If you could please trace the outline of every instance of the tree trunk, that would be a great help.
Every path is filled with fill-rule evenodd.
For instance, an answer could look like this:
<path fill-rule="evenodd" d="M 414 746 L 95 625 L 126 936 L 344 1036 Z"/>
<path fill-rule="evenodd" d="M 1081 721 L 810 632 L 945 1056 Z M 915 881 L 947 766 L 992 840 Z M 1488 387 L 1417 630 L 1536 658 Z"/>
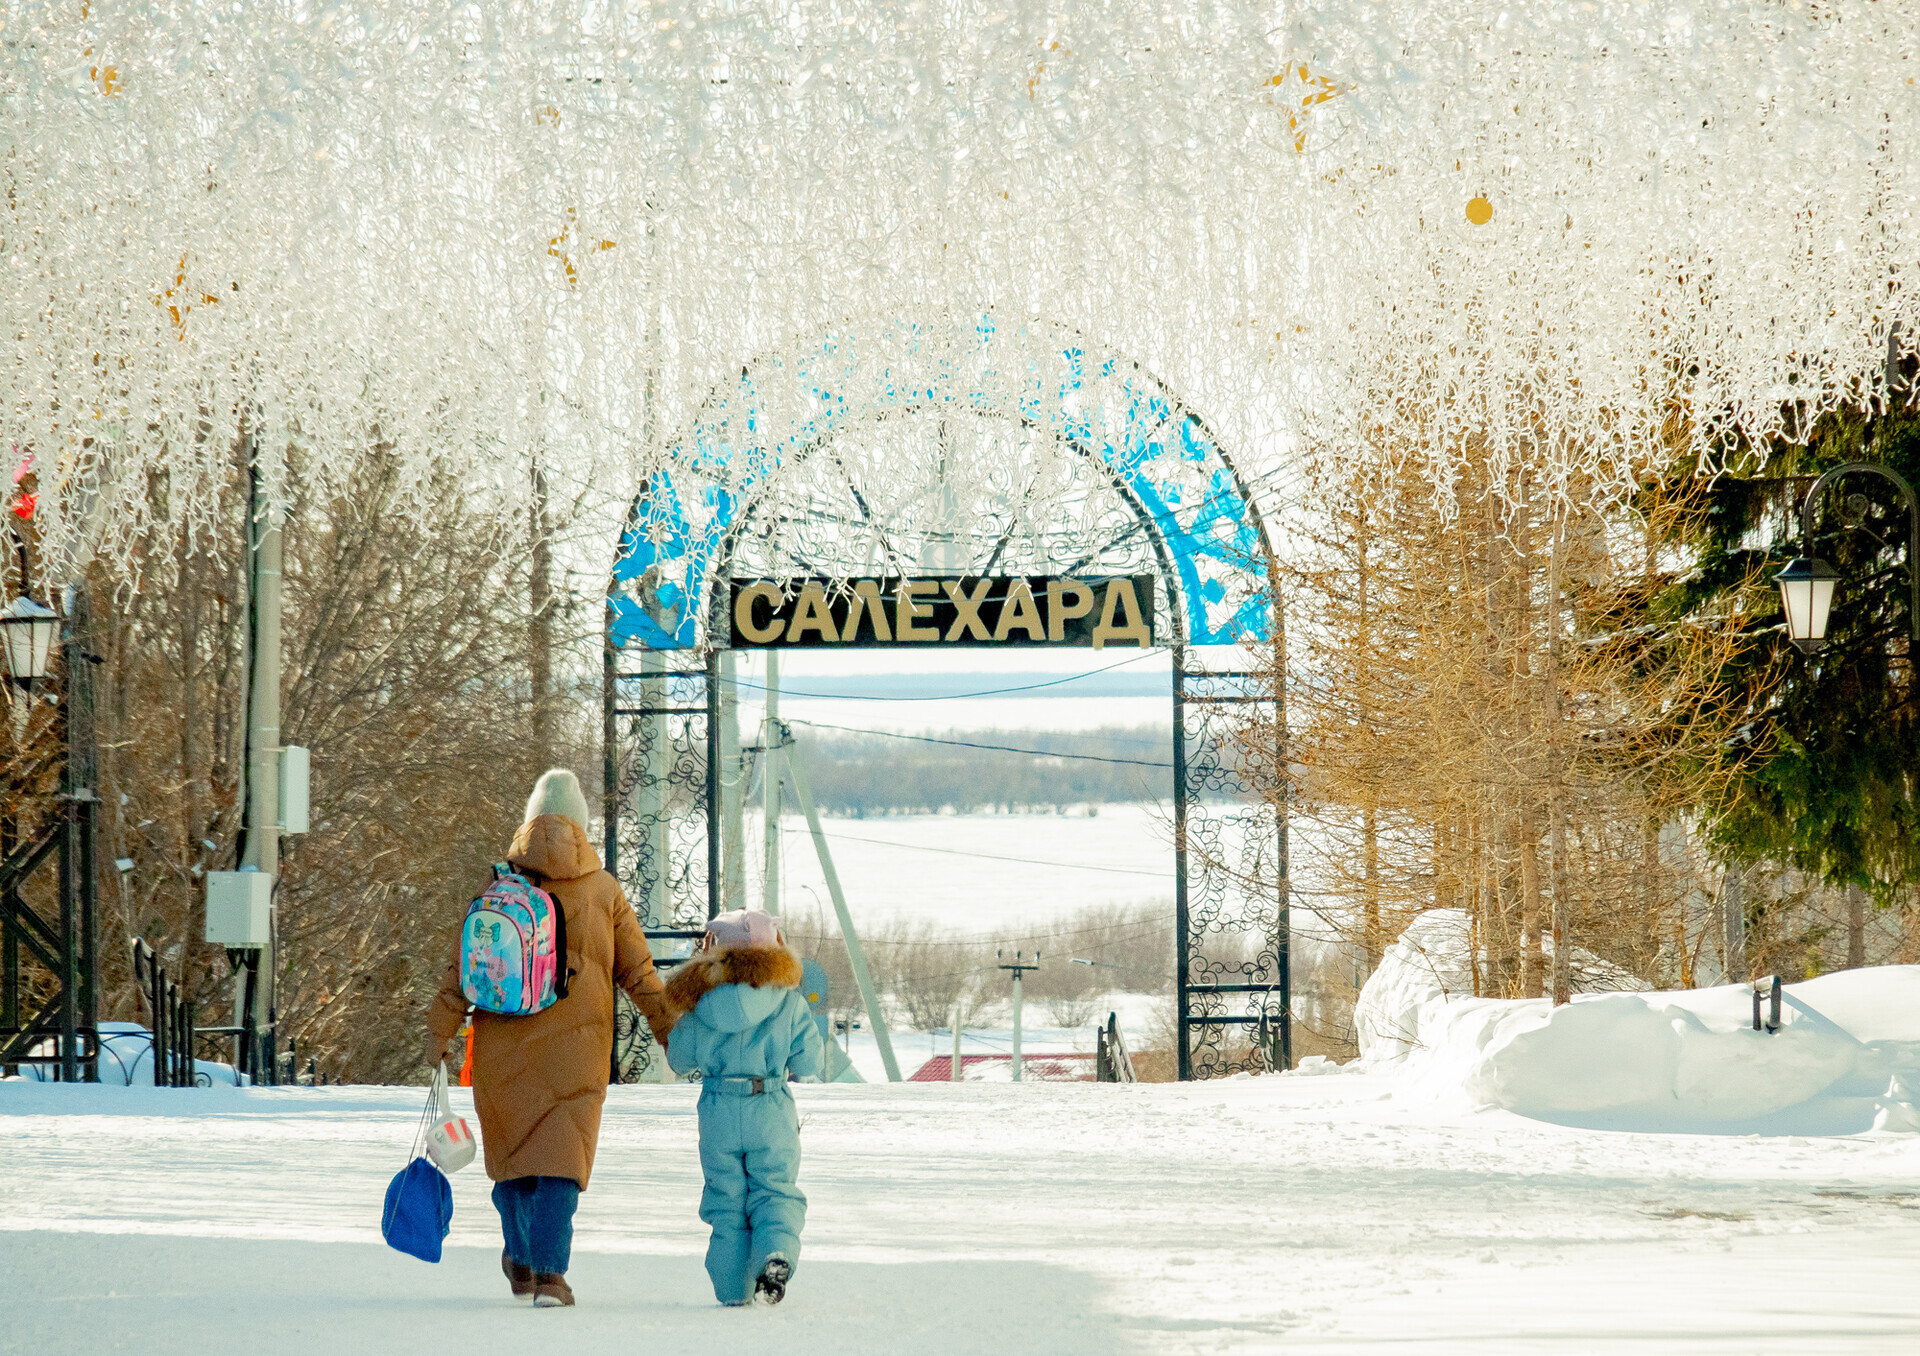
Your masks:
<path fill-rule="evenodd" d="M 1502 997 L 1516 996 L 1521 987 L 1518 906 L 1515 797 L 1510 765 L 1515 732 L 1512 725 L 1514 679 L 1512 646 L 1514 570 L 1498 533 L 1493 498 L 1483 497 L 1479 523 L 1484 583 L 1485 642 L 1482 669 L 1487 694 L 1492 703 L 1490 734 L 1507 743 L 1506 751 L 1495 751 L 1488 765 L 1501 769 L 1491 786 L 1485 827 L 1490 833 L 1490 906 L 1482 936 L 1486 951 L 1489 991 Z"/>
<path fill-rule="evenodd" d="M 1357 549 L 1356 698 L 1359 732 L 1366 758 L 1371 767 L 1370 785 L 1363 813 L 1363 946 L 1368 976 L 1377 968 L 1384 946 L 1380 905 L 1378 826 L 1378 780 L 1380 772 L 1372 741 L 1371 669 L 1369 658 L 1372 641 L 1369 608 L 1370 559 L 1366 505 L 1363 497 L 1357 510 Z"/>
<path fill-rule="evenodd" d="M 1659 822 L 1649 815 L 1640 824 L 1640 859 L 1637 869 L 1637 902 L 1641 927 L 1646 930 L 1644 940 L 1645 973 L 1651 974 L 1654 960 L 1660 951 L 1659 907 Z M 1685 969 L 1684 935 L 1682 936 L 1681 963 Z M 1684 917 L 1682 913 L 1682 932 L 1684 932 Z"/>
<path fill-rule="evenodd" d="M 1726 980 L 1731 983 L 1744 983 L 1751 977 L 1746 951 L 1745 924 L 1745 868 L 1734 864 L 1726 869 L 1722 885 L 1721 918 L 1723 963 Z"/>
<path fill-rule="evenodd" d="M 1363 843 L 1364 889 L 1363 914 L 1364 946 L 1367 973 L 1371 975 L 1378 966 L 1384 947 L 1380 902 L 1377 814 L 1374 806 L 1370 803 L 1363 812 Z"/>
<path fill-rule="evenodd" d="M 1541 715 L 1539 685 L 1532 666 L 1534 615 L 1533 588 L 1535 561 L 1532 549 L 1530 505 L 1524 480 L 1510 527 L 1514 556 L 1509 593 L 1510 754 L 1520 785 L 1516 832 L 1520 880 L 1521 994 L 1531 999 L 1542 995 L 1545 964 L 1542 944 L 1541 891 L 1538 852 L 1540 833 L 1534 790 L 1542 770 L 1538 727 Z"/>
<path fill-rule="evenodd" d="M 192 861 L 199 856 L 198 778 L 194 736 L 199 717 L 196 667 L 199 620 L 198 594 L 194 572 L 194 558 L 183 532 L 180 543 L 178 591 L 182 697 L 179 741 L 182 829 L 184 844 L 182 861 Z"/>
<path fill-rule="evenodd" d="M 1545 685 L 1547 731 L 1548 801 L 1552 862 L 1552 981 L 1555 1006 L 1571 1001 L 1571 973 L 1569 957 L 1571 915 L 1570 876 L 1567 858 L 1566 807 L 1564 786 L 1566 769 L 1561 691 L 1562 596 L 1561 581 L 1565 522 L 1564 511 L 1556 511 L 1553 521 L 1548 573 L 1547 604 L 1547 635 Z"/>
<path fill-rule="evenodd" d="M 529 646 L 531 737 L 541 766 L 551 766 L 554 758 L 552 719 L 553 713 L 552 671 L 553 629 L 551 554 L 547 520 L 547 487 L 543 471 L 536 462 L 533 472 L 530 511 Z"/>
<path fill-rule="evenodd" d="M 1473 845 L 1473 946 L 1470 950 L 1473 963 L 1473 997 L 1486 1000 L 1494 994 L 1494 981 L 1488 972 L 1486 961 L 1493 951 L 1487 941 L 1492 931 L 1492 874 L 1486 851 L 1486 839 L 1480 830 L 1479 816 L 1468 816 L 1467 821 L 1467 841 Z"/>
<path fill-rule="evenodd" d="M 1860 968 L 1866 964 L 1865 953 L 1866 904 L 1864 890 L 1857 884 L 1849 884 L 1846 891 L 1848 927 L 1848 942 L 1846 966 L 1850 968 Z"/>
<path fill-rule="evenodd" d="M 1541 887 L 1538 856 L 1539 825 L 1535 811 L 1530 804 L 1523 807 L 1521 813 L 1519 850 L 1522 898 L 1521 915 L 1522 949 L 1522 987 L 1524 998 L 1542 997 L 1545 969 L 1541 930 Z"/>

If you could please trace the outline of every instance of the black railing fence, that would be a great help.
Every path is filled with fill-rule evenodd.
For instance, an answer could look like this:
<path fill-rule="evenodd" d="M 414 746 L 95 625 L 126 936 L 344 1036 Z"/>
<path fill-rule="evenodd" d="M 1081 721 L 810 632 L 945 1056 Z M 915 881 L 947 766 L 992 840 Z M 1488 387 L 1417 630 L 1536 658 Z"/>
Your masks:
<path fill-rule="evenodd" d="M 140 937 L 130 942 L 135 983 L 147 1010 L 151 1029 L 153 1086 L 189 1087 L 198 1085 L 193 1054 L 195 1038 L 194 1008 L 160 963 L 154 949 Z"/>
<path fill-rule="evenodd" d="M 1096 1028 L 1095 1075 L 1096 1082 L 1120 1082 L 1131 1083 L 1137 1081 L 1133 1065 L 1118 1026 L 1116 1013 L 1111 1012 L 1105 1024 Z"/>

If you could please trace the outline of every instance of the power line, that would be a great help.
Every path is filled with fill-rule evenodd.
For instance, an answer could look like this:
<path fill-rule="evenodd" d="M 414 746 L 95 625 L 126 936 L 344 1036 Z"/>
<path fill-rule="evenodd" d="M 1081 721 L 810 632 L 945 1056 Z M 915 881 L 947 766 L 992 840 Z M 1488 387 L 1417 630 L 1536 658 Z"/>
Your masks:
<path fill-rule="evenodd" d="M 1059 938 L 1083 936 L 1092 933 L 1108 933 L 1115 936 L 1170 927 L 1175 919 L 1170 915 L 1125 923 L 1103 924 L 1062 931 L 1039 931 L 1031 929 L 1014 929 L 1010 931 L 1050 943 Z M 983 947 L 993 945 L 1008 934 L 1003 932 L 969 938 L 947 939 L 912 938 L 898 940 L 883 938 L 862 938 L 862 945 L 868 947 Z M 844 942 L 839 934 L 811 934 L 785 933 L 789 940 L 821 942 Z M 952 972 L 960 975 L 973 971 Z"/>
<path fill-rule="evenodd" d="M 899 849 L 1051 867 L 1063 869 L 1143 876 L 1165 879 L 1169 873 L 1077 863 L 1068 863 L 892 842 L 836 833 L 830 836 L 830 841 L 853 841 Z M 795 832 L 782 827 L 782 834 Z"/>
<path fill-rule="evenodd" d="M 1170 741 L 1165 737 L 1142 738 L 1103 732 L 1113 730 L 1132 730 L 1151 729 L 1151 725 L 1113 725 L 1098 727 L 1088 727 L 1075 733 L 1111 744 L 1121 744 L 1145 747 L 1163 747 Z M 796 717 L 784 717 L 789 723 L 809 725 L 819 728 L 892 737 L 930 738 L 932 737 L 906 735 L 901 732 L 870 730 L 807 720 Z M 1065 757 L 1074 755 L 1056 754 L 1041 750 L 1029 750 L 1036 754 Z M 1016 730 L 1011 733 L 1046 733 L 1046 731 Z M 1008 732 L 996 728 L 985 732 L 997 734 Z M 1148 764 L 1155 766 L 1171 766 L 1166 764 Z M 958 733 L 953 728 L 948 733 Z"/>
<path fill-rule="evenodd" d="M 915 702 L 956 700 L 1040 690 L 1087 679 L 1154 656 L 1162 651 L 1149 649 L 1111 665 L 1050 681 L 968 693 L 945 693 L 926 696 L 879 696 L 852 694 L 791 691 L 783 687 L 780 694 L 784 697 L 802 699 Z M 737 676 L 733 681 L 736 688 L 745 687 L 764 692 L 766 686 Z M 621 674 L 621 678 L 638 678 L 638 674 Z"/>
<path fill-rule="evenodd" d="M 1140 766 L 1171 770 L 1174 765 L 1166 762 L 1111 756 L 1082 754 L 996 745 L 972 741 L 850 727 L 790 717 L 789 723 L 819 729 L 952 746 L 1030 755 L 1040 757 Z"/>

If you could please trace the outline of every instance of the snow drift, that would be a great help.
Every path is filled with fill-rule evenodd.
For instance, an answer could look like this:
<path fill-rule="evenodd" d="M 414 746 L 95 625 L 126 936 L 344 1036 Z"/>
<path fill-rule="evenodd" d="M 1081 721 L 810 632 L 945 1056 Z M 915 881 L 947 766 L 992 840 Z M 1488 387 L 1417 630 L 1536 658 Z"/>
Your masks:
<path fill-rule="evenodd" d="M 1447 909 L 1421 916 L 1386 955 L 1355 1006 L 1363 1057 L 1371 1063 L 1400 1063 L 1415 1093 L 1565 1123 L 1601 1128 L 1732 1133 L 1849 1133 L 1920 1126 L 1908 1089 L 1920 1086 L 1920 966 L 1894 966 L 1839 972 L 1785 987 L 1779 1031 L 1753 1030 L 1751 989 L 1745 985 L 1672 992 L 1624 991 L 1633 980 L 1585 966 L 1584 992 L 1557 1010 L 1548 1001 L 1473 998 L 1463 916 Z"/>
<path fill-rule="evenodd" d="M 1461 909 L 1436 909 L 1417 915 L 1383 957 L 1355 1003 L 1354 1020 L 1362 1056 L 1370 1060 L 1397 1059 L 1422 1043 L 1419 1031 L 1420 1014 L 1431 1000 L 1475 994 L 1470 915 Z M 1574 991 L 1582 993 L 1649 989 L 1648 985 L 1620 967 L 1576 946 L 1569 951 Z M 1553 955 L 1551 937 L 1542 938 L 1547 956 Z"/>

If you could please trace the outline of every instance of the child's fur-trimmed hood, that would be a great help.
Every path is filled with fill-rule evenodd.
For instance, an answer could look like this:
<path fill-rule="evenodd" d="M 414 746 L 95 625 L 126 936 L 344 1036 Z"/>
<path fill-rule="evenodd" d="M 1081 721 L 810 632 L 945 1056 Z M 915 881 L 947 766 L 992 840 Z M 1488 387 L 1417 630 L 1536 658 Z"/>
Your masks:
<path fill-rule="evenodd" d="M 712 953 L 699 953 L 675 968 L 666 986 L 665 998 L 670 1017 L 675 1022 L 693 1010 L 707 993 L 724 984 L 742 984 L 756 988 L 798 988 L 804 979 L 800 958 L 788 946 L 731 949 Z"/>

